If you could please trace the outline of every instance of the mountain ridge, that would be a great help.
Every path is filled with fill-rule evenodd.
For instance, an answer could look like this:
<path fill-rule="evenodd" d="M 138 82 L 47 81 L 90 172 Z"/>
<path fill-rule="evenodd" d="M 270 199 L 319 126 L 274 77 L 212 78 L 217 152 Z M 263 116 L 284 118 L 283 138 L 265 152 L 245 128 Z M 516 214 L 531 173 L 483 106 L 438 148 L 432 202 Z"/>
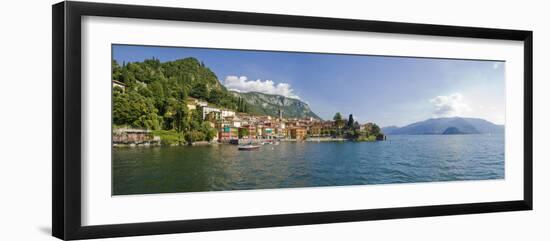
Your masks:
<path fill-rule="evenodd" d="M 312 118 L 322 120 L 319 116 L 312 111 L 308 104 L 296 98 L 288 97 L 281 95 L 263 93 L 254 91 L 250 92 L 240 92 L 229 89 L 229 93 L 236 97 L 243 99 L 248 105 L 250 112 L 260 115 L 267 115 L 277 117 L 280 108 L 284 118 Z"/>
<path fill-rule="evenodd" d="M 498 133 L 504 133 L 504 126 L 495 124 L 483 119 L 479 118 L 455 117 L 446 117 L 442 118 L 431 118 L 423 121 L 415 122 L 402 127 L 390 126 L 381 128 L 385 134 L 418 135 L 443 134 L 447 131 L 448 135 L 450 131 L 454 134 L 475 134 Z"/>

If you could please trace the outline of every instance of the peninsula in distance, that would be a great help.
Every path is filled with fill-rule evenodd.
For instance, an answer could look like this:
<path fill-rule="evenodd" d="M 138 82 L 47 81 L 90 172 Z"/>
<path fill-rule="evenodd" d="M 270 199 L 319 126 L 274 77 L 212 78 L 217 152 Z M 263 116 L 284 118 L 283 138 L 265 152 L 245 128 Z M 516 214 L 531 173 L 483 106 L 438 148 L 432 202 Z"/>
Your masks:
<path fill-rule="evenodd" d="M 423 121 L 414 123 L 401 127 L 393 126 L 383 127 L 382 130 L 386 135 L 426 135 L 449 134 L 500 134 L 504 133 L 504 125 L 498 125 L 482 119 L 478 118 L 450 117 L 444 118 L 433 118 Z"/>

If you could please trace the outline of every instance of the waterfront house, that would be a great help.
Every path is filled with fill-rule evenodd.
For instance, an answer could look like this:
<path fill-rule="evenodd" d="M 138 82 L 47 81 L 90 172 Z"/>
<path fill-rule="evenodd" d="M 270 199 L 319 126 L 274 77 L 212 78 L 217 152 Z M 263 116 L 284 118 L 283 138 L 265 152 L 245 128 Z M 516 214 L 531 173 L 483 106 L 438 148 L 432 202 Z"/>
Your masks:
<path fill-rule="evenodd" d="M 291 139 L 302 140 L 303 140 L 306 138 L 307 134 L 307 129 L 304 127 L 294 127 L 290 129 L 290 135 Z"/>
<path fill-rule="evenodd" d="M 278 124 L 278 128 L 282 129 L 286 129 L 286 123 L 284 122 L 279 122 Z"/>
<path fill-rule="evenodd" d="M 274 130 L 276 130 L 275 136 L 280 139 L 282 139 L 286 137 L 286 130 L 282 128 L 278 128 Z"/>
<path fill-rule="evenodd" d="M 239 128 L 228 126 L 230 125 L 226 125 L 219 129 L 219 131 L 218 135 L 219 141 L 224 142 L 232 140 L 238 139 L 238 132 Z"/>
<path fill-rule="evenodd" d="M 309 135 L 312 136 L 316 137 L 321 136 L 322 126 L 322 124 L 320 123 L 314 123 L 309 129 Z"/>
<path fill-rule="evenodd" d="M 262 131 L 262 138 L 267 139 L 273 139 L 277 137 L 275 132 L 273 128 L 269 127 L 264 127 Z"/>
<path fill-rule="evenodd" d="M 255 127 L 256 132 L 255 135 L 257 137 L 262 137 L 263 135 L 263 125 L 261 124 L 257 124 Z"/>
<path fill-rule="evenodd" d="M 226 126 L 231 126 L 229 121 L 222 119 L 215 122 L 215 127 L 216 129 L 220 129 Z"/>

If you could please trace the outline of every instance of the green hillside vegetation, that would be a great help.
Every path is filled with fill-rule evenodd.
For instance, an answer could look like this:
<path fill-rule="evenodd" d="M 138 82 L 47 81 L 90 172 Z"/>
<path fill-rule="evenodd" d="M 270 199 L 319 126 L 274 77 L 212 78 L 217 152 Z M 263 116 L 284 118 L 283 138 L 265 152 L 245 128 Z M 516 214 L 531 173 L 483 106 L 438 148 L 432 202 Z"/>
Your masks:
<path fill-rule="evenodd" d="M 337 137 L 342 137 L 351 140 L 360 142 L 367 141 L 371 141 L 384 140 L 385 136 L 381 129 L 377 124 L 370 122 L 363 125 L 363 129 L 361 126 L 354 118 L 352 114 L 349 115 L 348 119 L 344 119 L 341 113 L 338 112 L 334 115 L 333 119 L 336 128 L 330 130 L 330 135 Z"/>
<path fill-rule="evenodd" d="M 153 130 L 161 130 L 172 131 L 172 133 L 163 133 L 163 136 L 169 136 L 170 142 L 183 141 L 210 141 L 214 136 L 215 131 L 207 123 L 203 122 L 200 110 L 191 111 L 187 109 L 186 101 L 188 97 L 192 97 L 208 101 L 216 106 L 244 112 L 247 110 L 247 104 L 239 98 L 232 95 L 220 84 L 216 75 L 201 62 L 194 58 L 188 58 L 161 63 L 158 59 L 153 58 L 142 62 L 124 63 L 122 65 L 112 60 L 112 79 L 126 84 L 125 91 L 118 87 L 113 88 L 113 122 L 115 126 L 126 126 L 134 128 L 143 128 Z"/>

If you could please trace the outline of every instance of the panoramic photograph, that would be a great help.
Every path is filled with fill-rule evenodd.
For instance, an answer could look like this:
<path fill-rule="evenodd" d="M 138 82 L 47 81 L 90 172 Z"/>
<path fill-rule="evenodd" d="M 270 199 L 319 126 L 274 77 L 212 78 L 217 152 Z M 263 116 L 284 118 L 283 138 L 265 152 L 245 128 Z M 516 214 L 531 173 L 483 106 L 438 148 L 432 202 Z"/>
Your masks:
<path fill-rule="evenodd" d="M 504 141 L 505 121 L 505 61 L 483 60 L 293 52 L 129 45 L 112 44 L 112 195 L 120 195 L 317 187 L 458 181 L 474 181 L 504 179 L 505 155 Z"/>

